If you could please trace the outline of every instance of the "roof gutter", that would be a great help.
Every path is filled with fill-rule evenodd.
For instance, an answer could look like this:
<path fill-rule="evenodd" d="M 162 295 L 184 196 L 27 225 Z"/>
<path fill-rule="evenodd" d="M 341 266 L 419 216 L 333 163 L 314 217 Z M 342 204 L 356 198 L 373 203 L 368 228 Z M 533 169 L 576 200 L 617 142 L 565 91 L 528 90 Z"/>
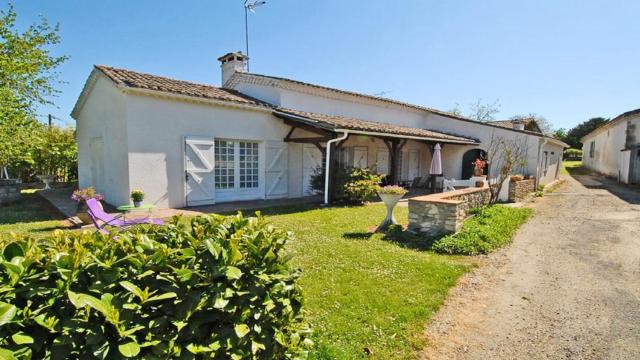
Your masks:
<path fill-rule="evenodd" d="M 327 205 L 329 204 L 329 191 L 330 169 L 330 163 L 331 145 L 339 141 L 345 140 L 349 136 L 349 131 L 345 130 L 341 136 L 327 141 L 326 146 L 326 156 L 325 173 L 324 196 L 324 204 Z"/>

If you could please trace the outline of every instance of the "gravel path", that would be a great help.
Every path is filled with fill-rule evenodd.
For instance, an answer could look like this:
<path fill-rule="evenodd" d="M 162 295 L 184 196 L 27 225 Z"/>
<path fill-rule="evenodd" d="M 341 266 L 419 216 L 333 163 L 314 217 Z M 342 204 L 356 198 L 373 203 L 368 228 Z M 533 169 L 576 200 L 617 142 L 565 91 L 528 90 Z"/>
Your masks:
<path fill-rule="evenodd" d="M 640 193 L 626 189 L 611 182 L 587 176 L 577 176 L 533 204 L 537 214 L 517 233 L 513 244 L 481 260 L 481 267 L 463 278 L 425 331 L 430 344 L 419 357 L 430 359 L 640 359 Z"/>

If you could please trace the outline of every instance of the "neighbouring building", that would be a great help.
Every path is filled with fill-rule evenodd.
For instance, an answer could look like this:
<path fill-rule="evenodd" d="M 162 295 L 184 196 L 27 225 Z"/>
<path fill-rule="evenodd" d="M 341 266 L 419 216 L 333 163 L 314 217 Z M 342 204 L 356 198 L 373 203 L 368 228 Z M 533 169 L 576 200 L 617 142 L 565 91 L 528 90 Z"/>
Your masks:
<path fill-rule="evenodd" d="M 620 115 L 586 135 L 581 140 L 583 147 L 583 155 L 582 160 L 585 167 L 600 173 L 614 178 L 623 183 L 640 184 L 640 108 Z"/>
<path fill-rule="evenodd" d="M 313 195 L 309 180 L 316 169 L 329 165 L 328 186 L 336 166 L 372 167 L 379 173 L 388 174 L 391 182 L 407 181 L 422 176 L 427 176 L 435 143 L 441 145 L 443 175 L 447 178 L 465 179 L 469 177 L 473 169 L 472 163 L 494 138 L 515 139 L 526 148 L 527 164 L 518 171 L 534 177 L 543 185 L 558 177 L 564 143 L 544 135 L 527 121 L 483 123 L 442 111 L 389 99 L 311 84 L 289 79 L 246 72 L 246 58 L 240 51 L 221 56 L 222 87 L 177 80 L 106 66 L 95 66 L 72 112 L 77 124 L 79 187 L 93 186 L 104 195 L 107 202 L 117 205 L 129 202 L 129 193 L 134 188 L 142 188 L 147 194 L 145 201 L 164 207 L 175 208 L 243 200 L 293 198 Z"/>

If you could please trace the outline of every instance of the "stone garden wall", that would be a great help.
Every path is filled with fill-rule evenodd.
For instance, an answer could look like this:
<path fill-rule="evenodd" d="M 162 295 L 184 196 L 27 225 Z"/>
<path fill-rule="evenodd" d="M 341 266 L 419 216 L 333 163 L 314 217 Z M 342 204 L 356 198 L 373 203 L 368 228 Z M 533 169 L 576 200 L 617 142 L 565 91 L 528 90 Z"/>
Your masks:
<path fill-rule="evenodd" d="M 535 191 L 535 179 L 525 179 L 527 180 L 515 181 L 509 181 L 509 194 L 508 198 L 510 202 L 520 202 L 526 199 L 529 195 Z"/>
<path fill-rule="evenodd" d="M 420 233 L 430 236 L 435 236 L 450 233 L 454 233 L 460 230 L 464 220 L 468 215 L 469 209 L 479 207 L 489 202 L 490 198 L 490 192 L 488 187 L 477 188 L 475 187 L 471 187 L 452 191 L 411 198 L 408 200 L 409 214 L 409 230 L 413 232 Z"/>
<path fill-rule="evenodd" d="M 16 201 L 20 199 L 20 185 L 17 180 L 9 179 L 0 179 L 0 205 L 8 204 Z"/>

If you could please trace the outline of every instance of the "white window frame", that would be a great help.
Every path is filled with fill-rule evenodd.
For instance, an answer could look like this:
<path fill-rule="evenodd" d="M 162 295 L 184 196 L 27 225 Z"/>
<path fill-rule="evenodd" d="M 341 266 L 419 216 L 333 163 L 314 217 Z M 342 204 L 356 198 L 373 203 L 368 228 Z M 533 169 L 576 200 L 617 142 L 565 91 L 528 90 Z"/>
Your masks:
<path fill-rule="evenodd" d="M 215 190 L 216 198 L 216 202 L 235 201 L 258 199 L 264 198 L 264 183 L 265 179 L 264 168 L 264 145 L 262 141 L 253 139 L 239 139 L 217 138 L 214 141 L 224 141 L 233 143 L 234 155 L 234 164 L 233 168 L 234 174 L 234 180 L 233 187 L 220 189 L 216 188 L 217 183 L 212 184 Z M 257 187 L 246 188 L 242 188 L 240 182 L 240 143 L 253 143 L 257 144 Z M 214 175 L 217 168 L 217 162 L 214 168 Z"/>

